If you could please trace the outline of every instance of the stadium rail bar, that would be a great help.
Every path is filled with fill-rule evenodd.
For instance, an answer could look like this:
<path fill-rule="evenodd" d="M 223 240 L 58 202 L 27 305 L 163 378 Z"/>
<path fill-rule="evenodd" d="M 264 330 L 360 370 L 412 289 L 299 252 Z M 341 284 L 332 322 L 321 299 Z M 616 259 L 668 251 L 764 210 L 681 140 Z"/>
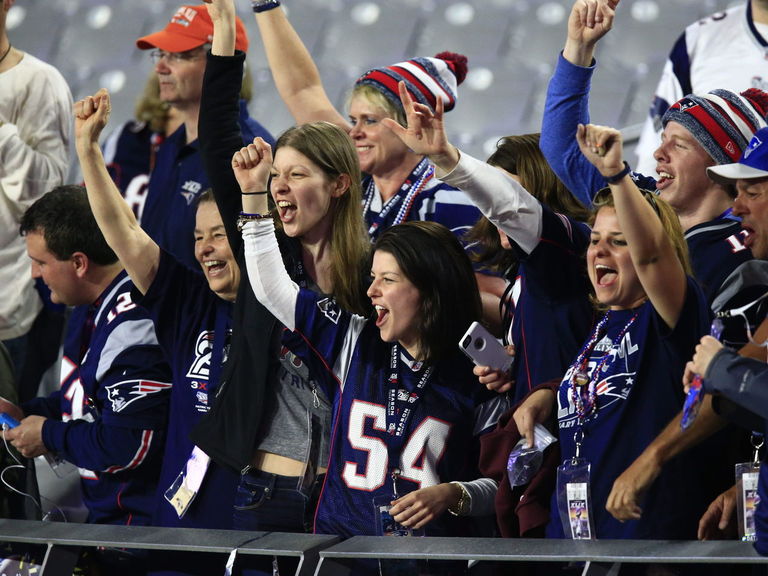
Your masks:
<path fill-rule="evenodd" d="M 315 573 L 319 558 L 319 550 L 339 542 L 339 537 L 328 535 L 298 534 L 181 528 L 170 528 L 139 526 L 124 526 L 0 519 L 0 542 L 47 546 L 39 576 L 71 576 L 82 547 L 108 547 L 192 552 L 197 553 L 216 553 L 222 555 L 222 576 L 228 556 L 236 550 L 236 555 L 250 555 L 299 558 L 295 576 L 310 576 Z M 235 556 L 235 565 L 240 566 Z"/>
<path fill-rule="evenodd" d="M 617 573 L 621 563 L 758 564 L 768 566 L 768 557 L 759 556 L 750 544 L 733 540 L 707 541 L 614 540 L 579 541 L 531 539 L 453 538 L 391 538 L 359 536 L 341 542 L 338 536 L 323 535 L 133 526 L 120 526 L 0 519 L 0 542 L 47 546 L 39 576 L 70 576 L 81 548 L 96 546 L 222 554 L 222 575 L 226 557 L 234 551 L 241 556 L 273 556 L 298 558 L 297 576 L 342 576 L 356 558 L 456 560 L 467 562 L 471 573 L 481 573 L 489 562 L 584 562 L 583 576 L 610 576 Z"/>
<path fill-rule="evenodd" d="M 426 537 L 428 538 L 389 538 L 365 536 L 357 536 L 320 551 L 320 563 L 315 576 L 339 576 L 345 573 L 351 562 L 357 559 L 401 559 L 459 560 L 468 562 L 470 574 L 481 573 L 488 562 L 573 562 L 584 563 L 582 576 L 611 576 L 618 573 L 621 563 L 708 564 L 768 564 L 768 557 L 759 556 L 750 543 L 735 540 L 697 541 L 631 540 L 565 540 Z"/>

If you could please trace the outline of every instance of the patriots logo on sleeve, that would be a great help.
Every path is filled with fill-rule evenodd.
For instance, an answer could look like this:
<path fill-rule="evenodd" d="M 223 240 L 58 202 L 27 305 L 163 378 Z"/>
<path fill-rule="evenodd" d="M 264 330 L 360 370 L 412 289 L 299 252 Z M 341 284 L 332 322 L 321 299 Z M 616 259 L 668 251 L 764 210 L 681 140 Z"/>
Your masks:
<path fill-rule="evenodd" d="M 326 318 L 337 325 L 340 317 L 340 310 L 334 298 L 325 298 L 318 301 L 317 306 L 318 308 Z"/>
<path fill-rule="evenodd" d="M 108 398 L 111 403 L 113 412 L 118 413 L 135 401 L 144 398 L 149 395 L 158 393 L 171 388 L 173 384 L 166 382 L 162 382 L 143 380 L 134 380 L 132 381 L 125 381 L 110 385 L 106 387 Z"/>

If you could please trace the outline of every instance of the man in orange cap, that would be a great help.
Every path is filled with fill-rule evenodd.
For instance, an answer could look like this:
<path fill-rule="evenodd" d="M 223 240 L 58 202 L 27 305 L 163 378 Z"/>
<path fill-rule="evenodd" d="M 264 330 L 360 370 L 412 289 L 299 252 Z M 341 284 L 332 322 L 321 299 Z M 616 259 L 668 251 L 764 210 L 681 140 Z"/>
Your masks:
<path fill-rule="evenodd" d="M 197 139 L 197 124 L 207 52 L 213 39 L 213 24 L 205 4 L 181 6 L 177 9 L 164 29 L 138 39 L 136 44 L 140 50 L 149 50 L 159 82 L 161 99 L 169 103 L 179 114 L 183 122 L 180 128 L 165 139 L 158 149 L 150 178 L 141 225 L 159 246 L 194 270 L 200 270 L 194 255 L 193 233 L 195 222 L 196 200 L 209 185 L 199 155 Z M 263 126 L 249 117 L 245 100 L 241 100 L 239 121 L 244 143 L 250 143 L 257 135 L 273 144 L 273 138 Z M 247 52 L 248 38 L 242 21 L 238 18 L 236 22 L 236 48 Z"/>

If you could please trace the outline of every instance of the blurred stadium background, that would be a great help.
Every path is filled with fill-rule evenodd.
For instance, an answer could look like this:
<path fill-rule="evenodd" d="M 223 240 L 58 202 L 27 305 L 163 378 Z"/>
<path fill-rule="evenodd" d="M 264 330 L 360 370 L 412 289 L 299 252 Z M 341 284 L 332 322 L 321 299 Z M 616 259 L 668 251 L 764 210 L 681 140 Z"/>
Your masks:
<path fill-rule="evenodd" d="M 459 91 L 457 107 L 450 114 L 449 128 L 455 144 L 484 159 L 501 135 L 538 131 L 547 83 L 566 35 L 566 23 L 573 0 L 284 0 L 284 5 L 292 22 L 316 60 L 328 92 L 341 110 L 353 81 L 368 68 L 386 65 L 417 55 L 430 56 L 447 49 L 468 56 L 470 73 Z M 147 53 L 135 48 L 136 37 L 162 28 L 181 2 L 177 0 L 141 0 L 137 2 L 85 0 L 18 0 L 9 13 L 8 26 L 12 44 L 55 65 L 69 82 L 75 100 L 106 86 L 113 96 L 112 128 L 133 116 L 134 104 L 153 68 Z M 613 31 L 598 48 L 599 73 L 594 78 L 591 109 L 593 121 L 622 128 L 629 139 L 638 135 L 669 49 L 685 26 L 706 15 L 734 4 L 734 0 L 622 0 Z M 252 114 L 276 135 L 293 123 L 274 88 L 248 2 L 237 0 L 238 9 L 249 31 L 251 43 L 247 61 L 254 77 L 254 97 L 249 106 Z"/>

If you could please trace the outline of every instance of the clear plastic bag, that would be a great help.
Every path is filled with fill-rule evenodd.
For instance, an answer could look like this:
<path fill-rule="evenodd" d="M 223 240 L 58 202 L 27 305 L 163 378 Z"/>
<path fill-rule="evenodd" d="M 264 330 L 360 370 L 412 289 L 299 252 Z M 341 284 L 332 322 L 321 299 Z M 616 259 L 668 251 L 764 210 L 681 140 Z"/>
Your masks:
<path fill-rule="evenodd" d="M 524 438 L 519 441 L 510 453 L 508 458 L 507 469 L 509 482 L 512 487 L 525 485 L 530 482 L 540 468 L 543 460 L 543 453 L 546 448 L 558 440 L 543 426 L 537 423 L 534 430 L 534 446 L 528 447 Z"/>

